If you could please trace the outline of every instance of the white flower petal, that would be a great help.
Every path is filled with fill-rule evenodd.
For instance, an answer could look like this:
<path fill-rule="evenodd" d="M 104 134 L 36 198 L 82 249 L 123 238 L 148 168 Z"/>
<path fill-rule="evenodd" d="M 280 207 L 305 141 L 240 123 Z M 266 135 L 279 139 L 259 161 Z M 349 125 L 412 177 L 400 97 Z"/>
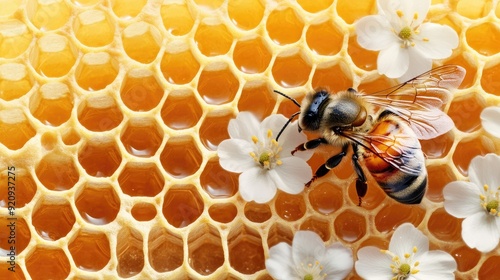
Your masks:
<path fill-rule="evenodd" d="M 409 63 L 410 60 L 408 50 L 405 48 L 401 48 L 400 44 L 392 44 L 388 48 L 381 50 L 378 56 L 377 61 L 377 65 L 379 73 L 383 74 L 390 78 L 398 78 L 408 71 Z"/>
<path fill-rule="evenodd" d="M 355 263 L 355 269 L 358 274 L 364 279 L 377 280 L 385 280 L 390 279 L 394 276 L 391 267 L 392 261 L 390 256 L 381 252 L 379 248 L 373 246 L 364 247 L 359 249 L 357 253 L 358 259 Z"/>
<path fill-rule="evenodd" d="M 477 213 L 465 219 L 462 223 L 462 237 L 465 243 L 471 248 L 475 248 L 480 251 L 485 253 L 490 251 L 496 248 L 499 242 L 500 237 L 500 233 L 498 230 L 496 219 L 500 218 L 490 215 L 485 212 L 481 213 Z"/>
<path fill-rule="evenodd" d="M 428 12 L 431 4 L 431 0 L 406 1 L 396 0 L 388 0 L 384 1 L 378 1 L 379 13 L 387 17 L 393 24 L 394 29 L 400 28 L 401 22 L 409 24 L 411 22 L 413 27 L 418 25 L 425 19 Z M 400 10 L 403 14 L 403 18 L 400 18 L 396 11 Z M 415 19 L 414 15 L 417 15 L 417 18 Z"/>
<path fill-rule="evenodd" d="M 398 43 L 398 39 L 396 35 L 391 31 L 391 27 L 389 23 L 385 17 L 378 15 L 373 15 L 361 18 L 355 25 L 357 36 L 357 41 L 360 46 L 368 50 L 377 51 L 388 48 L 390 46 Z"/>
<path fill-rule="evenodd" d="M 325 280 L 340 280 L 344 279 L 351 272 L 354 263 L 353 259 L 352 250 L 343 246 L 341 243 L 337 242 L 327 247 L 325 254 L 318 260 L 324 268 L 321 272 L 327 275 Z"/>
<path fill-rule="evenodd" d="M 428 251 L 429 247 L 429 243 L 428 239 L 421 231 L 416 228 L 410 223 L 404 223 L 397 228 L 394 233 L 391 239 L 389 246 L 389 251 L 399 256 L 404 256 L 404 254 L 411 253 L 413 252 L 413 248 L 416 247 L 418 251 L 415 255 L 415 258 L 417 258 L 423 253 Z"/>
<path fill-rule="evenodd" d="M 290 194 L 297 194 L 303 191 L 305 185 L 312 177 L 312 171 L 310 166 L 306 162 L 299 158 L 295 157 L 288 157 L 282 159 L 282 165 L 276 167 L 269 171 L 271 177 L 279 189 Z"/>
<path fill-rule="evenodd" d="M 497 172 L 498 168 L 500 165 L 500 157 L 495 154 L 491 153 L 484 156 L 477 156 L 472 159 L 468 169 L 469 176 L 469 180 L 478 186 L 480 191 L 484 192 L 483 187 L 485 184 L 494 189 L 500 187 L 500 172 Z"/>
<path fill-rule="evenodd" d="M 423 56 L 417 51 L 413 48 L 410 47 L 408 52 L 409 60 L 409 66 L 406 72 L 400 77 L 397 79 L 401 82 L 405 82 L 427 71 L 431 70 L 432 66 L 432 60 L 427 58 Z"/>
<path fill-rule="evenodd" d="M 442 25 L 431 23 L 423 23 L 420 28 L 420 33 L 416 36 L 415 41 L 415 49 L 420 52 L 423 56 L 429 59 L 443 59 L 449 57 L 452 53 L 452 49 L 456 48 L 459 42 L 457 33 L 450 27 L 446 25 Z"/>
<path fill-rule="evenodd" d="M 298 123 L 299 122 L 295 121 L 288 126 L 282 134 L 279 139 L 279 143 L 282 148 L 281 156 L 284 157 L 291 156 L 291 152 L 299 145 L 307 141 L 307 137 L 304 133 L 298 132 Z M 304 152 L 300 152 L 296 154 L 296 156 L 310 154 L 309 157 L 313 155 L 309 153 L 306 153 L 310 151 L 306 151 Z"/>
<path fill-rule="evenodd" d="M 293 273 L 295 265 L 293 262 L 292 253 L 292 247 L 286 243 L 282 242 L 270 248 L 269 253 L 269 258 L 265 262 L 266 268 L 268 272 L 274 279 L 285 280 L 299 278 Z"/>
<path fill-rule="evenodd" d="M 272 130 L 272 138 L 274 139 L 277 135 L 286 122 L 287 120 L 283 115 L 279 114 L 273 114 L 264 119 L 262 123 L 260 124 L 259 128 L 259 132 L 257 136 L 262 140 L 268 138 L 268 130 Z"/>
<path fill-rule="evenodd" d="M 228 133 L 232 139 L 240 139 L 248 141 L 251 141 L 252 136 L 257 135 L 259 128 L 259 122 L 253 114 L 249 112 L 240 112 L 235 119 L 230 120 L 228 126 Z"/>
<path fill-rule="evenodd" d="M 309 231 L 297 231 L 294 237 L 292 247 L 292 255 L 295 266 L 299 267 L 305 264 L 314 264 L 320 257 L 324 255 L 326 250 L 323 241 L 315 232 Z"/>
<path fill-rule="evenodd" d="M 480 193 L 476 185 L 473 184 L 473 183 L 461 181 L 455 181 L 447 184 L 443 190 L 444 200 L 444 207 L 447 212 L 451 215 L 458 218 L 465 218 L 474 214 L 480 212 L 484 211 L 480 203 Z"/>
<path fill-rule="evenodd" d="M 219 157 L 219 162 L 222 168 L 231 172 L 240 173 L 251 168 L 256 167 L 256 164 L 252 157 L 248 154 L 253 151 L 253 144 L 249 142 L 239 139 L 226 139 L 219 144 L 217 149 L 217 153 Z"/>
<path fill-rule="evenodd" d="M 483 128 L 490 134 L 498 138 L 500 138 L 500 107 L 494 106 L 483 109 L 480 116 Z"/>
<path fill-rule="evenodd" d="M 239 188 L 240 194 L 244 200 L 249 201 L 254 201 L 258 203 L 266 203 L 272 199 L 275 195 L 277 191 L 276 185 L 270 177 L 267 170 L 265 170 L 259 167 L 254 167 L 242 173 L 239 177 Z"/>
<path fill-rule="evenodd" d="M 426 252 L 420 256 L 419 261 L 420 263 L 418 267 L 419 271 L 417 274 L 413 275 L 414 278 L 420 280 L 444 280 L 448 279 L 452 280 L 455 279 L 454 272 L 457 268 L 456 260 L 449 254 L 443 251 L 434 251 Z"/>

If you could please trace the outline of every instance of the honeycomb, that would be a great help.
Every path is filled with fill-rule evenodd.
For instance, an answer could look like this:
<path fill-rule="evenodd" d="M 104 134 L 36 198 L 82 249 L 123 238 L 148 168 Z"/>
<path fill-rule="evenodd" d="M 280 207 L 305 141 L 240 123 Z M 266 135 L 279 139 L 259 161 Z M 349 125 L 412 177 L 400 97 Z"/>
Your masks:
<path fill-rule="evenodd" d="M 243 201 L 238 194 L 238 175 L 223 170 L 219 164 L 216 151 L 218 143 L 228 138 L 227 124 L 239 111 L 252 111 L 260 120 L 275 112 L 290 116 L 297 109 L 293 103 L 273 93 L 274 88 L 301 100 L 305 93 L 319 87 L 336 91 L 352 87 L 368 92 L 394 85 L 394 81 L 379 75 L 376 70 L 376 53 L 362 49 L 357 43 L 353 23 L 362 16 L 376 13 L 376 1 L 328 0 L 305 1 L 215 0 L 0 0 L 0 279 L 270 279 L 264 264 L 270 247 L 280 242 L 290 243 L 296 230 L 314 230 L 327 244 L 337 240 L 354 251 L 369 244 L 387 248 L 393 229 L 404 222 L 411 222 L 430 238 L 431 248 L 448 251 L 458 262 L 457 279 L 496 279 L 500 272 L 500 248 L 485 255 L 467 247 L 461 238 L 461 220 L 448 215 L 443 207 L 442 187 L 453 180 L 466 180 L 469 163 L 474 156 L 500 152 L 500 142 L 481 129 L 479 114 L 486 107 L 500 104 L 500 3 L 490 0 L 434 0 L 427 19 L 453 27 L 459 35 L 460 44 L 451 57 L 435 64 L 459 64 L 467 70 L 465 80 L 446 109 L 457 126 L 449 133 L 421 142 L 428 161 L 429 187 L 422 204 L 413 206 L 399 204 L 386 196 L 371 179 L 362 207 L 358 207 L 354 173 L 348 159 L 298 196 L 280 192 L 268 205 Z M 316 153 L 309 162 L 314 170 L 338 149 L 332 147 Z M 10 209 L 8 188 L 11 176 L 15 176 L 15 209 Z M 15 272 L 11 272 L 11 238 L 15 237 Z M 360 279 L 354 270 L 347 279 Z M 14 221 L 15 231 L 6 230 Z"/>

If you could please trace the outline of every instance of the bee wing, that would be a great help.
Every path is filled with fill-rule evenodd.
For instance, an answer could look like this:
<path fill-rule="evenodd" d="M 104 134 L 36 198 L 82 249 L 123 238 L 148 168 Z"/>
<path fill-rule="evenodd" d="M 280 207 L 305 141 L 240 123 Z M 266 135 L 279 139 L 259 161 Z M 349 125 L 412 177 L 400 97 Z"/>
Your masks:
<path fill-rule="evenodd" d="M 428 139 L 436 137 L 450 130 L 453 126 L 453 121 L 442 111 L 442 107 L 452 99 L 452 92 L 460 85 L 465 75 L 465 69 L 460 66 L 454 65 L 445 65 L 433 69 L 418 76 L 408 81 L 384 90 L 369 94 L 359 93 L 368 102 L 376 106 L 385 108 L 399 115 L 406 120 L 419 139 Z"/>
<path fill-rule="evenodd" d="M 397 134 L 384 135 L 378 134 L 362 134 L 349 131 L 345 131 L 341 134 L 363 147 L 368 151 L 376 155 L 389 164 L 406 173 L 417 176 L 421 173 L 421 165 L 409 164 L 414 161 L 417 153 L 421 153 L 421 147 L 419 141 L 414 138 L 413 136 L 401 133 Z"/>

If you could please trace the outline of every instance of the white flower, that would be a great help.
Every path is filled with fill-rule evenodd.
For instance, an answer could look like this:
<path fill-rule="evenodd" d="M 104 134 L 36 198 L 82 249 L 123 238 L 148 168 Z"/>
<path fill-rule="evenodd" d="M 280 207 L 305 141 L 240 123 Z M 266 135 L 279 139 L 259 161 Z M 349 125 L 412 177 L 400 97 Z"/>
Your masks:
<path fill-rule="evenodd" d="M 469 247 L 474 248 L 482 252 L 487 252 L 491 251 L 497 247 L 500 239 L 500 210 L 499 206 L 500 196 L 500 174 L 499 170 L 500 162 L 500 157 L 494 154 L 487 154 L 485 157 L 479 156 L 472 159 L 468 172 L 470 182 L 460 181 L 452 182 L 446 185 L 443 191 L 445 201 L 444 202 L 445 210 L 450 214 L 458 218 L 465 218 L 462 223 L 462 237 L 464 241 Z"/>
<path fill-rule="evenodd" d="M 498 138 L 500 138 L 500 107 L 488 107 L 484 109 L 483 110 L 480 116 L 483 128 L 489 133 L 494 136 Z"/>
<path fill-rule="evenodd" d="M 429 251 L 429 242 L 427 237 L 410 223 L 406 223 L 399 226 L 395 231 L 391 239 L 388 250 L 382 250 L 373 246 L 364 247 L 357 251 L 358 259 L 355 264 L 356 271 L 363 279 L 378 279 L 383 280 L 392 279 L 397 280 L 401 279 L 426 280 L 432 280 L 455 279 L 454 272 L 457 267 L 456 263 L 453 257 L 446 252 L 437 250 L 433 251 Z"/>
<path fill-rule="evenodd" d="M 453 49 L 457 47 L 459 41 L 456 32 L 450 27 L 433 23 L 423 22 L 431 5 L 431 0 L 378 0 L 379 14 L 367 16 L 359 20 L 355 26 L 359 45 L 368 50 L 379 51 L 377 63 L 379 73 L 384 74 L 390 78 L 397 78 L 401 81 L 406 81 L 418 75 L 431 69 L 433 59 L 442 59 L 450 56 Z"/>
<path fill-rule="evenodd" d="M 220 165 L 226 170 L 237 173 L 242 173 L 239 177 L 239 190 L 242 197 L 247 201 L 255 201 L 259 203 L 266 203 L 274 197 L 278 189 L 291 194 L 297 194 L 304 190 L 304 185 L 313 177 L 310 166 L 305 161 L 312 156 L 312 152 L 305 152 L 293 157 L 291 153 L 298 145 L 307 141 L 306 135 L 298 132 L 298 126 L 297 122 L 290 124 L 281 135 L 278 142 L 274 139 L 288 119 L 281 115 L 272 115 L 268 117 L 261 123 L 249 112 L 240 112 L 237 117 L 229 122 L 228 131 L 231 138 L 223 141 L 219 144 L 217 152 L 220 159 Z"/>
<path fill-rule="evenodd" d="M 342 246 L 339 242 L 334 243 L 326 248 L 321 238 L 315 233 L 311 231 L 298 231 L 295 235 L 291 246 L 283 242 L 272 247 L 269 251 L 269 257 L 265 262 L 266 268 L 271 276 L 275 279 L 284 280 L 326 280 L 343 279 L 351 272 L 353 265 L 353 259 L 351 250 Z"/>

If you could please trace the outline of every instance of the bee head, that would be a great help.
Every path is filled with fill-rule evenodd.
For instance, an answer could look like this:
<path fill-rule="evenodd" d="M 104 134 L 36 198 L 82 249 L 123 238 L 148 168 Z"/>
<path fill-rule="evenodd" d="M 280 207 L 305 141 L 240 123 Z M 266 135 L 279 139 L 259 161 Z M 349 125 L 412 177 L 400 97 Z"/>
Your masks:
<path fill-rule="evenodd" d="M 321 124 L 321 120 L 323 116 L 326 105 L 329 103 L 330 96 L 327 91 L 322 90 L 316 92 L 313 94 L 306 97 L 302 105 L 302 111 L 300 115 L 299 124 L 300 127 L 305 130 L 314 131 L 319 129 Z"/>

